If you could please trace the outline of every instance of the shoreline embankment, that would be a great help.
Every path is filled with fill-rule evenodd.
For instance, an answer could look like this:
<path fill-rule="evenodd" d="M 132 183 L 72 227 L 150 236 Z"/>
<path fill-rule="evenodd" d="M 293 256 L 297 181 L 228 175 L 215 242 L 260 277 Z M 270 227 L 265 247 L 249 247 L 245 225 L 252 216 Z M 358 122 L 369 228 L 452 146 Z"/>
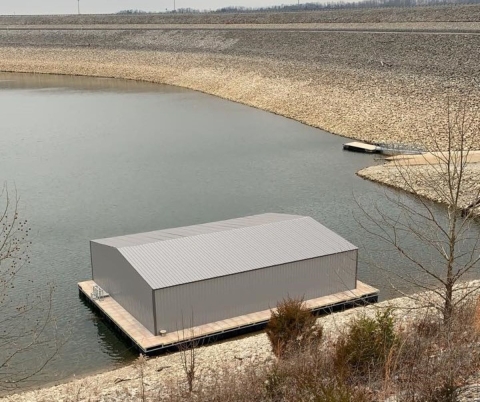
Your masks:
<path fill-rule="evenodd" d="M 356 68 L 347 64 L 337 65 L 326 64 L 319 66 L 304 60 L 294 60 L 266 58 L 255 55 L 232 55 L 221 51 L 225 41 L 212 46 L 220 48 L 216 53 L 115 49 L 102 49 L 87 47 L 0 47 L 0 71 L 15 72 L 78 75 L 127 79 L 174 85 L 206 93 L 278 114 L 341 136 L 371 142 L 414 144 L 421 143 L 426 136 L 426 132 L 438 124 L 438 116 L 444 109 L 448 99 L 461 99 L 467 95 L 477 97 L 470 88 L 471 82 L 461 76 L 450 85 L 443 77 L 423 75 L 417 76 L 402 72 L 396 72 L 387 67 L 383 71 L 364 68 Z M 204 42 L 215 42 L 218 38 L 202 38 Z M 379 59 L 378 64 L 386 63 Z"/>
<path fill-rule="evenodd" d="M 179 390 L 185 389 L 187 383 L 183 366 L 181 351 L 148 359 L 143 366 L 141 376 L 138 364 L 133 364 L 112 370 L 86 376 L 56 385 L 6 396 L 2 399 L 6 402 L 25 402 L 76 401 L 121 401 L 142 400 L 141 395 L 142 391 L 150 398 L 158 400 L 177 394 Z M 272 352 L 272 348 L 266 334 L 263 332 L 232 340 L 199 347 L 195 352 L 196 368 L 196 384 L 212 385 L 226 375 L 241 375 L 252 368 L 261 371 L 273 363 L 276 358 Z M 363 307 L 359 307 L 321 317 L 316 321 L 322 326 L 327 342 L 334 342 L 338 335 L 347 328 L 352 319 L 361 316 L 373 317 L 376 313 L 391 309 L 399 329 L 404 329 L 414 322 L 433 312 L 429 307 L 433 294 L 426 292 L 408 297 L 402 297 Z M 469 288 L 478 290 L 478 282 L 470 282 Z"/>

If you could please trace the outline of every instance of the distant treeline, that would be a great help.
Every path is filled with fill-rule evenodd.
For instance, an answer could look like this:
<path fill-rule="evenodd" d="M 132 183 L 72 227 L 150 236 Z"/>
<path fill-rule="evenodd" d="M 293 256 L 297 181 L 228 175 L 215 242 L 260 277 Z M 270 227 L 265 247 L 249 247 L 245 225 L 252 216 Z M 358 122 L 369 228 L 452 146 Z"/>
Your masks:
<path fill-rule="evenodd" d="M 169 13 L 182 13 L 187 14 L 210 13 L 246 13 L 269 12 L 285 12 L 308 11 L 342 9 L 382 8 L 391 7 L 404 7 L 427 6 L 454 4 L 479 4 L 480 0 L 364 0 L 360 1 L 335 1 L 322 4 L 318 3 L 308 3 L 289 5 L 282 5 L 258 8 L 237 6 L 224 7 L 216 10 L 199 10 L 191 8 L 181 8 L 174 11 L 166 11 Z M 140 10 L 122 10 L 117 14 L 147 14 L 147 12 Z M 155 14 L 155 12 L 148 14 Z"/>
<path fill-rule="evenodd" d="M 148 13 L 146 11 L 134 9 L 129 9 L 131 10 L 123 10 L 117 13 L 118 14 L 146 14 Z M 149 13 L 147 14 L 152 14 L 153 13 Z"/>
<path fill-rule="evenodd" d="M 338 1 L 319 4 L 321 3 L 307 3 L 292 5 L 283 5 L 260 8 L 238 7 L 226 7 L 213 11 L 216 13 L 236 13 L 240 12 L 244 13 L 253 12 L 280 12 L 285 11 L 289 12 L 300 11 L 309 11 L 335 9 L 351 9 L 391 7 L 403 7 L 428 6 L 454 4 L 476 4 L 480 3 L 480 0 L 365 0 L 361 1 Z"/>

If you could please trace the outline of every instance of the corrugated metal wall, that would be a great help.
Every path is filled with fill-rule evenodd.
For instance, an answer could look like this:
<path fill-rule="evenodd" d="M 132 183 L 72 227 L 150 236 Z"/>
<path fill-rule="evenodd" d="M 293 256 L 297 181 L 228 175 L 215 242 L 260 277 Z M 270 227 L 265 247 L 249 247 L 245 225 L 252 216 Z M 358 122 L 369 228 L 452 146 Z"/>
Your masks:
<path fill-rule="evenodd" d="M 193 315 L 193 325 L 199 325 L 275 307 L 278 301 L 289 295 L 293 297 L 303 296 L 306 300 L 356 288 L 357 250 L 346 252 L 233 275 L 156 290 L 155 297 L 158 330 L 164 329 L 169 332 L 192 326 L 191 319 Z"/>
<path fill-rule="evenodd" d="M 119 252 L 118 250 L 112 247 L 91 242 L 92 272 L 94 281 L 103 289 L 107 292 L 124 308 L 153 333 L 155 333 L 153 306 L 153 291 L 145 281 L 132 267 Z"/>

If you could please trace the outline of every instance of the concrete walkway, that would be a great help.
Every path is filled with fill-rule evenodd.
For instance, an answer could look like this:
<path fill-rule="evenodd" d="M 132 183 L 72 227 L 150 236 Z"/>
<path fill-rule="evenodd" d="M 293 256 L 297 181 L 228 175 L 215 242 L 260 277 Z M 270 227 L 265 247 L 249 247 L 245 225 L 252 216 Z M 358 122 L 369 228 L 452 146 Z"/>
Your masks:
<path fill-rule="evenodd" d="M 389 162 L 384 165 L 387 166 L 403 166 L 407 165 L 411 166 L 420 165 L 433 165 L 443 163 L 447 160 L 448 156 L 446 152 L 431 152 L 418 155 L 400 155 L 392 156 L 385 159 Z M 480 151 L 471 151 L 466 155 L 468 163 L 480 163 Z M 452 153 L 451 159 L 454 160 L 457 154 Z M 457 155 L 459 158 L 460 156 L 458 153 Z"/>

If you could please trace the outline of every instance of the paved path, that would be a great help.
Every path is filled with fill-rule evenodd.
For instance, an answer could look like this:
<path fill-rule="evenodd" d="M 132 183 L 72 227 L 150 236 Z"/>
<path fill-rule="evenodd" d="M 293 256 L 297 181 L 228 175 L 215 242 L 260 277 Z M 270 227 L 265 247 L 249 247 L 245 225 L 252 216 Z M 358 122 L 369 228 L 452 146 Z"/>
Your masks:
<path fill-rule="evenodd" d="M 395 165 L 431 165 L 443 163 L 448 159 L 448 155 L 437 152 L 428 153 L 417 155 L 399 155 L 386 158 L 389 162 L 386 166 Z M 464 155 L 468 163 L 480 163 L 480 151 L 470 151 L 468 155 Z M 451 159 L 453 160 L 461 156 L 453 153 Z"/>
<path fill-rule="evenodd" d="M 296 32 L 329 33 L 335 32 L 344 33 L 391 34 L 404 34 L 467 35 L 480 35 L 480 22 L 470 23 L 413 23 L 343 24 L 332 23 L 326 24 L 273 24 L 127 24 L 69 25 L 0 25 L 0 30 L 5 31 L 99 31 L 120 31 L 140 31 L 144 30 L 159 31 L 184 30 L 225 31 L 235 31 L 244 30 L 272 32 Z"/>

